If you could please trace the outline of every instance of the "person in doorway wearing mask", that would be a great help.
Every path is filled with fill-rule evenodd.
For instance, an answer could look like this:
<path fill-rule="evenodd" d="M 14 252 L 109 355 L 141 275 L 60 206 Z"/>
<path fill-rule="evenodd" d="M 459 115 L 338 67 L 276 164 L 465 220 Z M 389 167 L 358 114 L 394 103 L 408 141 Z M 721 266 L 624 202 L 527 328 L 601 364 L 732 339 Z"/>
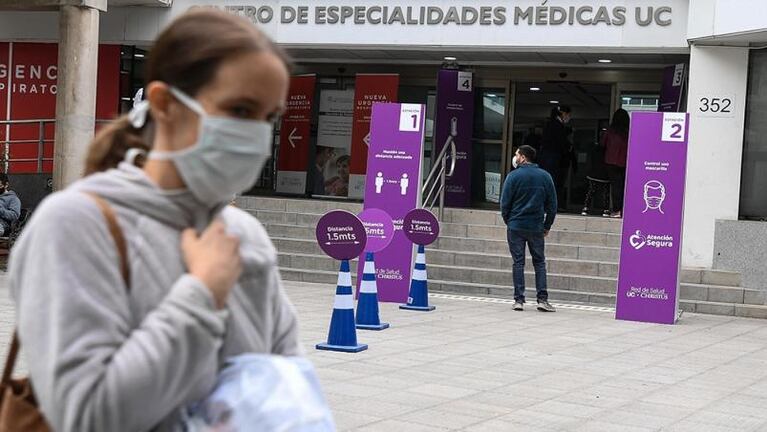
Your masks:
<path fill-rule="evenodd" d="M 94 173 L 47 198 L 37 210 L 15 248 L 10 264 L 10 284 L 17 307 L 18 332 L 37 399 L 51 429 L 62 432 L 174 430 L 186 404 L 203 399 L 211 391 L 226 358 L 245 353 L 269 353 L 292 356 L 301 355 L 294 309 L 283 290 L 275 249 L 262 225 L 248 213 L 228 205 L 233 195 L 249 188 L 256 181 L 266 160 L 271 156 L 272 122 L 284 110 L 289 81 L 288 62 L 280 50 L 249 21 L 221 11 L 202 9 L 183 14 L 161 33 L 149 56 L 145 99 L 130 113 L 101 130 L 89 149 L 92 164 L 125 152 L 126 143 L 146 143 L 150 148 L 143 169 L 124 161 L 116 168 Z M 114 212 L 126 248 L 111 233 L 107 208 Z M 121 256 L 127 257 L 127 272 L 121 272 Z"/>
<path fill-rule="evenodd" d="M 522 145 L 517 151 L 512 162 L 515 169 L 508 175 L 504 182 L 501 199 L 501 209 L 502 217 L 507 227 L 507 238 L 513 261 L 514 304 L 513 309 L 517 311 L 523 311 L 525 302 L 525 247 L 529 248 L 535 272 L 537 299 L 537 309 L 544 312 L 555 312 L 556 310 L 548 301 L 545 249 L 545 240 L 555 220 L 557 209 L 557 199 L 553 180 L 550 175 L 535 164 L 536 152 L 532 147 Z"/>
<path fill-rule="evenodd" d="M 612 184 L 613 204 L 610 216 L 617 218 L 622 217 L 624 195 L 630 121 L 629 113 L 623 109 L 618 109 L 614 114 L 611 124 L 607 131 L 602 137 L 601 144 L 605 151 L 604 161 L 607 167 L 608 176 Z"/>
<path fill-rule="evenodd" d="M 10 190 L 10 184 L 8 176 L 4 173 L 0 173 L 0 227 L 1 231 L 0 236 L 8 236 L 10 233 L 12 225 L 19 219 L 21 212 L 21 202 L 15 192 Z"/>
<path fill-rule="evenodd" d="M 569 124 L 571 116 L 571 107 L 562 105 L 552 108 L 549 120 L 544 129 L 542 139 L 540 154 L 539 156 L 540 166 L 550 174 L 555 184 L 559 205 L 564 205 L 564 186 L 571 162 L 571 158 L 573 147 L 570 137 L 572 130 Z"/>

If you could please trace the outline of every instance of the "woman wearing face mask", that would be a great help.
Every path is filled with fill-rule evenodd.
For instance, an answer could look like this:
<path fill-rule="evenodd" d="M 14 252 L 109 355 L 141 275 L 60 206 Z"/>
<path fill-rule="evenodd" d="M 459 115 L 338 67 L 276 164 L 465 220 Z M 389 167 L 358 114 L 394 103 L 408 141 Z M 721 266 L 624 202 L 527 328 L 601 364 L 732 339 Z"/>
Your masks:
<path fill-rule="evenodd" d="M 55 431 L 125 431 L 168 430 L 176 424 L 182 406 L 204 398 L 212 389 L 224 359 L 248 352 L 300 355 L 295 313 L 281 286 L 275 250 L 262 226 L 244 212 L 228 205 L 233 195 L 251 186 L 271 152 L 272 122 L 283 108 L 289 77 L 285 59 L 274 45 L 250 23 L 226 13 L 207 10 L 184 14 L 160 35 L 149 57 L 145 97 L 148 102 L 137 105 L 129 120 L 122 117 L 100 133 L 90 148 L 87 171 L 99 171 L 118 159 L 135 159 L 133 148 L 151 148 L 143 169 L 123 161 L 118 168 L 91 175 L 46 199 L 40 206 L 16 247 L 10 266 L 11 286 L 17 305 L 19 335 L 40 407 Z M 121 276 L 119 250 L 97 201 L 89 193 L 103 197 L 114 212 L 127 245 L 128 278 Z"/>

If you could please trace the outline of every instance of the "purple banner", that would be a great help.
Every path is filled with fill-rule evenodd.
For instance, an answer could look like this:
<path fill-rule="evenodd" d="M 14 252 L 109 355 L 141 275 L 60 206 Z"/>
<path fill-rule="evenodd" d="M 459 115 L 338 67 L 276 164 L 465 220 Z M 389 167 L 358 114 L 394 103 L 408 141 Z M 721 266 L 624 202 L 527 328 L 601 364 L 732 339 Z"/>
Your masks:
<path fill-rule="evenodd" d="M 413 246 L 402 230 L 403 220 L 409 211 L 420 206 L 421 196 L 421 168 L 424 134 L 424 122 L 425 110 L 423 105 L 378 103 L 373 105 L 370 133 L 365 190 L 364 209 L 377 208 L 389 213 L 394 223 L 394 234 L 390 245 L 375 255 L 379 301 L 405 303 L 408 297 L 413 254 Z M 363 266 L 358 266 L 358 290 L 362 275 Z"/>
<path fill-rule="evenodd" d="M 661 90 L 658 111 L 661 112 L 678 112 L 682 110 L 683 93 L 686 76 L 686 64 L 682 63 L 667 67 L 664 70 L 663 82 Z"/>
<path fill-rule="evenodd" d="M 669 113 L 635 112 L 632 116 L 627 168 L 623 225 L 616 304 L 616 319 L 667 324 L 675 324 L 678 314 L 678 300 L 683 216 L 689 117 L 687 113 Z"/>
<path fill-rule="evenodd" d="M 456 166 L 452 177 L 447 180 L 445 202 L 446 206 L 457 207 L 469 207 L 471 203 L 471 158 L 474 112 L 474 89 L 472 79 L 472 73 L 455 70 L 440 70 L 438 77 L 438 87 L 436 100 L 437 106 L 434 139 L 434 158 L 438 155 L 451 135 L 454 135 L 457 153 Z"/>

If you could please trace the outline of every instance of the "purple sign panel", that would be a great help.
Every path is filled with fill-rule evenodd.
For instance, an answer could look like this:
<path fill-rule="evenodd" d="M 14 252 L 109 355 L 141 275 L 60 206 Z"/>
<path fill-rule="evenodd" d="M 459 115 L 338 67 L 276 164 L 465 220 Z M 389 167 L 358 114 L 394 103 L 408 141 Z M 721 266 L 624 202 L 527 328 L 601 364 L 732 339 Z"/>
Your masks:
<path fill-rule="evenodd" d="M 667 324 L 674 324 L 677 318 L 680 265 L 689 117 L 687 113 L 666 113 L 638 112 L 632 114 L 625 194 L 624 214 L 617 293 L 616 319 Z"/>
<path fill-rule="evenodd" d="M 438 77 L 438 85 L 436 101 L 437 106 L 434 136 L 435 150 L 434 157 L 438 155 L 451 135 L 453 135 L 457 153 L 456 166 L 453 175 L 447 180 L 445 201 L 446 205 L 453 207 L 469 207 L 471 203 L 471 155 L 474 113 L 474 89 L 472 79 L 472 73 L 455 70 L 440 70 Z"/>
<path fill-rule="evenodd" d="M 360 212 L 359 217 L 365 229 L 367 237 L 367 243 L 365 248 L 365 252 L 371 252 L 375 253 L 387 248 L 393 239 L 394 231 L 394 225 L 391 216 L 384 211 L 376 208 L 369 208 Z"/>
<path fill-rule="evenodd" d="M 339 210 L 335 210 L 327 213 L 321 217 L 317 224 L 316 231 L 316 238 L 322 250 L 329 256 L 338 260 L 349 260 L 360 255 L 365 247 L 367 239 L 365 229 L 359 218 L 350 212 Z"/>
<path fill-rule="evenodd" d="M 375 103 L 372 110 L 365 191 L 364 209 L 381 209 L 390 215 L 394 226 L 394 234 L 390 245 L 375 255 L 379 301 L 405 303 L 408 298 L 411 268 L 413 257 L 413 246 L 402 231 L 403 219 L 409 211 L 420 206 L 421 196 L 421 168 L 424 134 L 424 124 L 425 110 L 423 105 Z M 358 266 L 358 290 L 362 275 L 363 266 Z"/>
<path fill-rule="evenodd" d="M 686 76 L 686 64 L 682 63 L 665 68 L 659 103 L 658 111 L 663 112 L 679 112 L 682 108 L 683 93 Z"/>
<path fill-rule="evenodd" d="M 439 235 L 439 223 L 436 217 L 430 211 L 423 209 L 414 209 L 407 214 L 404 220 L 403 229 L 408 239 L 415 244 L 426 246 L 436 241 Z"/>

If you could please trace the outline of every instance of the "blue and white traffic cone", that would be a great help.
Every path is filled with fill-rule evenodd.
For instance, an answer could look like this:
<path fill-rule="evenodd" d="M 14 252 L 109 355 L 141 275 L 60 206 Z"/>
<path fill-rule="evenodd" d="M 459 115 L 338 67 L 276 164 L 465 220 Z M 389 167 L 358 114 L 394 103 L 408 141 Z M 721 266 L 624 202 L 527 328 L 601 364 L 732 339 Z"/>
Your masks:
<path fill-rule="evenodd" d="M 316 349 L 323 350 L 349 352 L 359 352 L 367 349 L 369 345 L 363 344 L 358 344 L 356 335 L 352 283 L 349 260 L 342 260 L 340 268 L 338 278 L 337 288 L 333 312 L 329 331 L 328 342 L 316 345 Z"/>
<path fill-rule="evenodd" d="M 410 290 L 407 305 L 400 305 L 400 309 L 420 311 L 431 311 L 435 310 L 435 306 L 429 306 L 428 301 L 428 286 L 426 266 L 425 249 L 424 245 L 419 245 L 415 264 L 411 280 Z"/>
<path fill-rule="evenodd" d="M 356 318 L 356 328 L 368 330 L 382 330 L 390 327 L 388 323 L 381 323 L 379 313 L 379 309 L 375 267 L 374 260 L 374 254 L 371 252 L 367 252 L 364 266 L 363 275 L 361 283 Z"/>

